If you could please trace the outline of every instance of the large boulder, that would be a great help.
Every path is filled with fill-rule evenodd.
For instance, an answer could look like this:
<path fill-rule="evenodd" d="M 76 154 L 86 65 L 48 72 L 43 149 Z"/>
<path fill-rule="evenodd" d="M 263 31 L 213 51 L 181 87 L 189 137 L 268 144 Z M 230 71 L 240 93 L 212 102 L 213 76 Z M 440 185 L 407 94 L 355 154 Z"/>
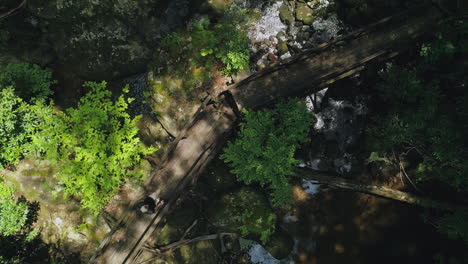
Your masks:
<path fill-rule="evenodd" d="M 314 10 L 305 3 L 297 3 L 296 6 L 295 15 L 296 13 L 296 19 L 303 22 L 305 24 L 312 24 L 315 18 L 314 14 Z"/>
<path fill-rule="evenodd" d="M 292 11 L 287 3 L 288 2 L 284 2 L 282 6 L 279 9 L 279 14 L 281 21 L 285 24 L 290 25 L 294 23 L 294 16 L 293 11 Z"/>

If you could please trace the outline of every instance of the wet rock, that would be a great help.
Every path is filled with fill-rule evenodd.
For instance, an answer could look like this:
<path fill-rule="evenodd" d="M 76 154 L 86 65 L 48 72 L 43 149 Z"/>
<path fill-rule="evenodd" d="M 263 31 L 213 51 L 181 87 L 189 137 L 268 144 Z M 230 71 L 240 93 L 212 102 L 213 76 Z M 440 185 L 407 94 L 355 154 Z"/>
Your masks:
<path fill-rule="evenodd" d="M 305 24 L 312 24 L 315 18 L 314 15 L 314 10 L 304 3 L 298 3 L 295 12 L 295 16 L 297 20 L 301 21 Z"/>
<path fill-rule="evenodd" d="M 288 52 L 284 54 L 281 56 L 280 57 L 281 60 L 285 60 L 291 57 L 291 54 L 288 50 Z"/>
<path fill-rule="evenodd" d="M 270 63 L 274 63 L 278 61 L 278 57 L 272 53 L 268 53 L 268 54 L 267 56 Z"/>
<path fill-rule="evenodd" d="M 282 56 L 287 53 L 289 52 L 288 45 L 287 47 L 287 42 L 283 40 L 279 40 L 277 48 L 278 52 L 278 56 L 279 55 L 281 59 L 283 59 Z"/>
<path fill-rule="evenodd" d="M 282 22 L 287 25 L 294 23 L 294 16 L 293 12 L 286 3 L 282 3 L 284 4 L 279 8 L 279 15 Z"/>
<path fill-rule="evenodd" d="M 278 264 L 281 262 L 280 261 L 274 258 L 262 245 L 254 243 L 248 250 L 248 254 L 250 258 L 250 262 L 248 263 L 259 264 Z"/>
<path fill-rule="evenodd" d="M 256 22 L 251 24 L 251 25 L 248 29 L 247 35 L 251 42 L 251 45 L 254 52 L 260 51 L 265 52 L 261 55 L 272 52 L 277 43 L 276 37 L 279 32 L 286 32 L 287 26 L 283 24 L 280 18 L 280 12 L 279 10 L 283 3 L 282 1 L 278 1 L 262 9 L 262 17 Z"/>

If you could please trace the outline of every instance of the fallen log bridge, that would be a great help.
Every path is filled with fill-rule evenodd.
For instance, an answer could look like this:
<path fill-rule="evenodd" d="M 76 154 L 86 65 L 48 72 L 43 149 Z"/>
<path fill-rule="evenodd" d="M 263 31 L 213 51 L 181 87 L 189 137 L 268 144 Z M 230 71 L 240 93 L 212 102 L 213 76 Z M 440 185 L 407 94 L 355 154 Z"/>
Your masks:
<path fill-rule="evenodd" d="M 459 204 L 455 204 L 443 201 L 435 200 L 414 194 L 393 189 L 382 186 L 371 185 L 335 176 L 328 173 L 319 172 L 308 169 L 296 169 L 296 176 L 300 178 L 312 180 L 322 185 L 335 189 L 357 192 L 368 194 L 409 204 L 431 209 L 437 209 L 447 211 L 454 211 L 465 207 L 465 205 Z"/>
<path fill-rule="evenodd" d="M 335 81 L 346 77 L 362 69 L 367 63 L 377 60 L 387 60 L 412 45 L 417 37 L 430 30 L 444 17 L 436 6 L 427 5 L 387 18 L 367 27 L 315 49 L 306 51 L 287 61 L 261 71 L 241 81 L 216 97 L 208 97 L 174 142 L 157 170 L 153 172 L 145 183 L 145 192 L 141 198 L 159 189 L 166 202 L 154 215 L 139 216 L 131 205 L 97 250 L 89 263 L 128 264 L 141 262 L 143 245 L 153 236 L 158 236 L 156 231 L 163 227 L 163 218 L 188 186 L 195 183 L 197 178 L 209 162 L 218 152 L 235 125 L 240 108 L 258 108 L 278 99 L 293 96 L 301 96 L 315 92 Z"/>

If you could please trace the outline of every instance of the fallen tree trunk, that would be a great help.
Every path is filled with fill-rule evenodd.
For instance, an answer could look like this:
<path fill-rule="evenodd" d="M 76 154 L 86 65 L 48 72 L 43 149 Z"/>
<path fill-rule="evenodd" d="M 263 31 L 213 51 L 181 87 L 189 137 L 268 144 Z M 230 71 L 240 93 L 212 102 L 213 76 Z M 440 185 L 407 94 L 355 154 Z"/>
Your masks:
<path fill-rule="evenodd" d="M 296 176 L 304 179 L 308 179 L 327 186 L 331 188 L 363 193 L 369 194 L 381 197 L 427 208 L 455 211 L 463 206 L 442 201 L 435 200 L 417 195 L 392 189 L 386 187 L 366 184 L 334 176 L 330 174 L 315 171 L 308 169 L 296 169 Z"/>
<path fill-rule="evenodd" d="M 159 227 L 163 218 L 175 204 L 177 200 L 190 184 L 194 184 L 202 171 L 209 162 L 217 153 L 229 135 L 237 117 L 225 101 L 221 99 L 216 105 L 208 97 L 194 116 L 179 135 L 165 156 L 160 166 L 145 183 L 145 194 L 140 194 L 142 198 L 157 190 L 161 191 L 160 195 L 167 202 L 152 215 L 141 215 L 135 210 L 133 205 L 128 208 L 126 213 L 109 234 L 91 259 L 89 263 L 132 263 L 139 255 L 144 244 Z"/>
<path fill-rule="evenodd" d="M 394 16 L 389 17 L 315 49 L 307 50 L 286 62 L 282 62 L 258 72 L 252 75 L 231 87 L 229 91 L 240 108 L 258 108 L 278 99 L 293 96 L 301 97 L 309 94 L 314 90 L 319 90 L 362 69 L 363 65 L 373 60 L 378 59 L 384 60 L 395 56 L 411 44 L 422 34 L 430 30 L 442 19 L 443 15 L 437 7 L 430 5 L 425 5 Z"/>

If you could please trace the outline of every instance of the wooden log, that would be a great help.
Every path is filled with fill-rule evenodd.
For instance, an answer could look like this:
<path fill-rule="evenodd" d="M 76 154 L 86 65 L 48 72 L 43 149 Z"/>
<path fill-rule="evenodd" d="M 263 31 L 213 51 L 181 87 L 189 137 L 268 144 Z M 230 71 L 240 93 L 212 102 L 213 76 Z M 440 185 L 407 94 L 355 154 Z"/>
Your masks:
<path fill-rule="evenodd" d="M 166 204 L 153 215 L 141 215 L 131 206 L 127 209 L 127 213 L 102 243 L 100 248 L 92 258 L 89 263 L 131 263 L 138 254 L 145 241 L 150 237 L 170 208 L 174 206 L 178 198 L 188 185 L 193 184 L 208 163 L 216 154 L 227 138 L 237 118 L 231 108 L 222 101 L 216 105 L 207 105 L 200 109 L 175 142 L 172 148 L 167 153 L 165 160 L 162 165 L 149 179 L 146 183 L 146 195 L 157 190 L 162 190 L 162 197 L 166 200 Z"/>
<path fill-rule="evenodd" d="M 396 56 L 400 51 L 404 50 L 413 44 L 415 39 L 423 33 L 431 29 L 444 17 L 438 8 L 432 5 L 424 5 L 398 15 L 383 19 L 374 24 L 350 34 L 331 43 L 323 45 L 318 48 L 306 51 L 292 58 L 287 62 L 278 64 L 260 71 L 234 85 L 229 90 L 240 109 L 261 107 L 281 98 L 296 96 L 300 97 L 321 89 L 340 79 L 345 78 L 367 63 L 378 58 Z"/>
<path fill-rule="evenodd" d="M 308 169 L 296 169 L 296 176 L 305 179 L 312 180 L 332 188 L 364 193 L 373 195 L 397 201 L 419 206 L 426 208 L 430 208 L 442 210 L 447 210 L 454 211 L 464 206 L 458 205 L 452 203 L 430 199 L 430 198 L 420 196 L 415 194 L 404 192 L 381 186 L 365 184 L 355 181 L 334 176 L 333 174 L 319 172 Z"/>

